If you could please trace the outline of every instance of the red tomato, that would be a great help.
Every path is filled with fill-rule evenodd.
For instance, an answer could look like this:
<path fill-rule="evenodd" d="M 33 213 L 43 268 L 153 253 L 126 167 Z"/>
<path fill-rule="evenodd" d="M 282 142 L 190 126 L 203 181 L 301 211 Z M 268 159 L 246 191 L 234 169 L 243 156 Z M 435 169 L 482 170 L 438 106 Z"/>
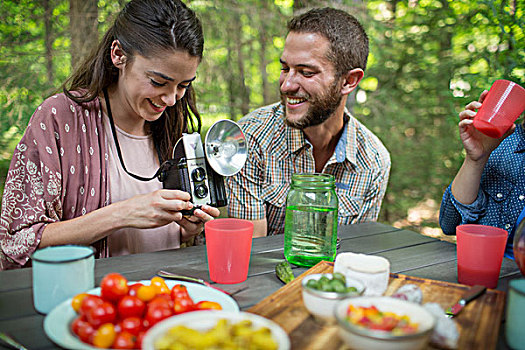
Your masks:
<path fill-rule="evenodd" d="M 144 337 L 146 333 L 145 331 L 139 333 L 136 339 L 135 346 L 138 349 L 142 349 L 142 344 Z"/>
<path fill-rule="evenodd" d="M 83 298 L 79 309 L 80 313 L 81 314 L 85 315 L 88 311 L 94 307 L 102 304 L 103 302 L 102 298 L 100 296 L 92 295 L 87 295 L 87 296 Z"/>
<path fill-rule="evenodd" d="M 85 316 L 79 316 L 72 322 L 71 327 L 72 332 L 79 337 L 82 341 L 87 342 L 89 342 L 91 335 L 94 333 L 95 329 L 86 319 Z"/>
<path fill-rule="evenodd" d="M 136 339 L 135 335 L 125 331 L 123 331 L 117 334 L 112 346 L 113 349 L 135 349 L 135 343 Z"/>
<path fill-rule="evenodd" d="M 171 297 L 174 301 L 179 298 L 185 297 L 189 297 L 189 294 L 186 287 L 184 285 L 178 284 L 176 286 L 175 284 L 171 290 Z"/>
<path fill-rule="evenodd" d="M 95 329 L 85 318 L 81 316 L 74 320 L 71 327 L 74 334 L 76 334 L 83 342 L 90 343 L 91 336 L 95 333 Z"/>
<path fill-rule="evenodd" d="M 195 310 L 194 309 L 194 304 L 193 300 L 189 297 L 184 297 L 186 298 L 179 298 L 174 301 L 174 307 L 173 309 L 175 314 L 178 314 L 187 312 Z"/>
<path fill-rule="evenodd" d="M 128 294 L 128 290 L 127 279 L 121 275 L 117 273 L 109 273 L 103 277 L 100 285 L 101 289 L 101 296 L 106 300 L 114 302 L 117 302 L 119 299 Z"/>
<path fill-rule="evenodd" d="M 210 301 L 201 301 L 196 304 L 195 304 L 194 308 L 200 310 L 222 310 L 222 306 L 219 303 Z"/>
<path fill-rule="evenodd" d="M 144 285 L 141 283 L 134 283 L 133 285 L 129 286 L 128 295 L 133 296 L 137 296 L 137 292 L 139 287 Z"/>
<path fill-rule="evenodd" d="M 116 310 L 112 303 L 107 302 L 103 302 L 102 304 L 94 307 L 87 312 L 86 317 L 90 324 L 97 328 L 103 324 L 108 323 L 113 323 L 116 319 Z"/>
<path fill-rule="evenodd" d="M 120 331 L 123 332 L 127 332 L 132 334 L 136 336 L 143 330 L 143 321 L 141 318 L 137 317 L 127 317 L 120 322 Z"/>
<path fill-rule="evenodd" d="M 122 297 L 118 303 L 117 310 L 118 308 L 118 314 L 121 319 L 134 316 L 138 317 L 142 317 L 144 313 L 146 308 L 146 304 L 141 300 L 137 297 L 128 295 L 123 297 Z"/>
<path fill-rule="evenodd" d="M 164 319 L 173 315 L 173 313 L 172 309 L 166 307 L 161 305 L 156 304 L 158 305 L 153 304 L 152 306 L 148 305 L 145 318 L 148 323 L 149 327 L 151 327 L 160 321 Z"/>
<path fill-rule="evenodd" d="M 173 306 L 173 301 L 169 295 L 165 294 L 162 294 L 155 296 L 152 300 L 147 303 L 148 307 L 150 307 L 150 305 L 157 305 L 160 307 L 172 308 Z"/>

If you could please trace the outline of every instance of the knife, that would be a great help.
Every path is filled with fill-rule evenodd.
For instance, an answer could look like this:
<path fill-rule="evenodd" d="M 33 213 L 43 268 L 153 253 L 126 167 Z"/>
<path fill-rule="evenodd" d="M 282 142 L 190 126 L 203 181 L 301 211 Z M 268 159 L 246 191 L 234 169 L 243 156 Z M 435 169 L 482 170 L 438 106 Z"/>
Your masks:
<path fill-rule="evenodd" d="M 247 286 L 239 289 L 231 293 L 221 289 L 202 279 L 194 277 L 179 275 L 169 272 L 161 270 L 156 273 L 156 274 L 161 277 L 169 279 L 197 283 L 217 290 L 226 294 L 230 296 L 232 296 L 248 288 Z"/>
<path fill-rule="evenodd" d="M 461 299 L 455 304 L 450 307 L 445 311 L 446 315 L 450 318 L 457 316 L 460 311 L 471 301 L 480 296 L 486 291 L 486 286 L 476 285 L 469 289 Z"/>

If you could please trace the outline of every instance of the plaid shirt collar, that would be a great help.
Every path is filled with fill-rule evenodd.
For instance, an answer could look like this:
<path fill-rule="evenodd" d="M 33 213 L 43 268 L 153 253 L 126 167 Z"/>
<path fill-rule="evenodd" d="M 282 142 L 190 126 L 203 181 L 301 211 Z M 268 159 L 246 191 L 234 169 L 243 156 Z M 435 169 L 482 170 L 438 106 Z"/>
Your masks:
<path fill-rule="evenodd" d="M 343 132 L 336 146 L 335 151 L 328 163 L 345 163 L 346 168 L 349 170 L 357 164 L 357 141 L 354 122 L 352 117 L 345 107 Z M 303 131 L 290 127 L 283 122 L 284 128 L 282 135 L 285 139 L 282 141 L 286 142 L 288 154 L 297 154 L 303 150 L 304 148 L 311 147 L 311 143 L 306 139 Z M 278 116 L 282 118 L 284 117 L 284 106 L 280 103 L 275 106 L 275 111 Z M 344 162 L 346 158 L 349 163 Z"/>

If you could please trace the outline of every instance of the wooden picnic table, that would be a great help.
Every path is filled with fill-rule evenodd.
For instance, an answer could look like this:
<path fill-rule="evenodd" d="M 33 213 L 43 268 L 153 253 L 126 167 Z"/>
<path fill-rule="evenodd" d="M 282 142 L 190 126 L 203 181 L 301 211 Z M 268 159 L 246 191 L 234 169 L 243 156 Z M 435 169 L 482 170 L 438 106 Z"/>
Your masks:
<path fill-rule="evenodd" d="M 387 258 L 391 264 L 391 272 L 394 273 L 448 282 L 457 283 L 456 260 L 456 248 L 455 244 L 428 237 L 409 230 L 403 230 L 379 223 L 364 223 L 360 224 L 340 226 L 338 235 L 341 239 L 341 245 L 338 252 L 348 252 L 374 254 Z M 0 271 L 0 330 L 10 334 L 29 349 L 53 349 L 59 347 L 48 339 L 43 328 L 44 315 L 37 313 L 33 306 L 32 297 L 32 268 Z M 209 280 L 205 245 L 181 249 L 131 255 L 97 260 L 95 268 L 95 284 L 98 286 L 103 276 L 111 272 L 119 272 L 130 281 L 148 279 L 154 276 L 157 271 L 162 269 L 184 275 L 197 277 Z M 275 265 L 283 259 L 283 235 L 253 239 L 248 279 L 243 283 L 232 285 L 216 285 L 230 293 L 244 287 L 249 287 L 233 296 L 242 310 L 247 310 L 282 287 L 283 283 L 275 277 Z M 521 276 L 515 262 L 504 258 L 497 290 L 506 291 L 510 280 Z M 503 338 L 503 327 L 500 332 L 497 348 L 506 348 Z M 308 269 L 296 267 L 293 274 L 297 276 Z"/>

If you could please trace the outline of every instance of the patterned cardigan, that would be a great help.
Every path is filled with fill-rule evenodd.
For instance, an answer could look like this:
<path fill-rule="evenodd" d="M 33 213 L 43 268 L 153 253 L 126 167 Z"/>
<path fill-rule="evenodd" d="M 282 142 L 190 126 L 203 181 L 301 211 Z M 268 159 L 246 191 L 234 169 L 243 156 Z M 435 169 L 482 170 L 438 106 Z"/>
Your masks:
<path fill-rule="evenodd" d="M 43 232 L 47 224 L 77 217 L 102 207 L 110 203 L 107 179 L 107 170 L 108 156 L 101 107 L 99 99 L 80 105 L 61 93 L 45 100 L 35 111 L 21 140 L 15 150 L 7 176 L 3 195 L 0 222 L 0 269 L 6 269 L 30 266 L 30 256 L 38 247 Z M 107 240 L 103 239 L 92 244 L 97 251 L 97 257 L 108 257 Z"/>

